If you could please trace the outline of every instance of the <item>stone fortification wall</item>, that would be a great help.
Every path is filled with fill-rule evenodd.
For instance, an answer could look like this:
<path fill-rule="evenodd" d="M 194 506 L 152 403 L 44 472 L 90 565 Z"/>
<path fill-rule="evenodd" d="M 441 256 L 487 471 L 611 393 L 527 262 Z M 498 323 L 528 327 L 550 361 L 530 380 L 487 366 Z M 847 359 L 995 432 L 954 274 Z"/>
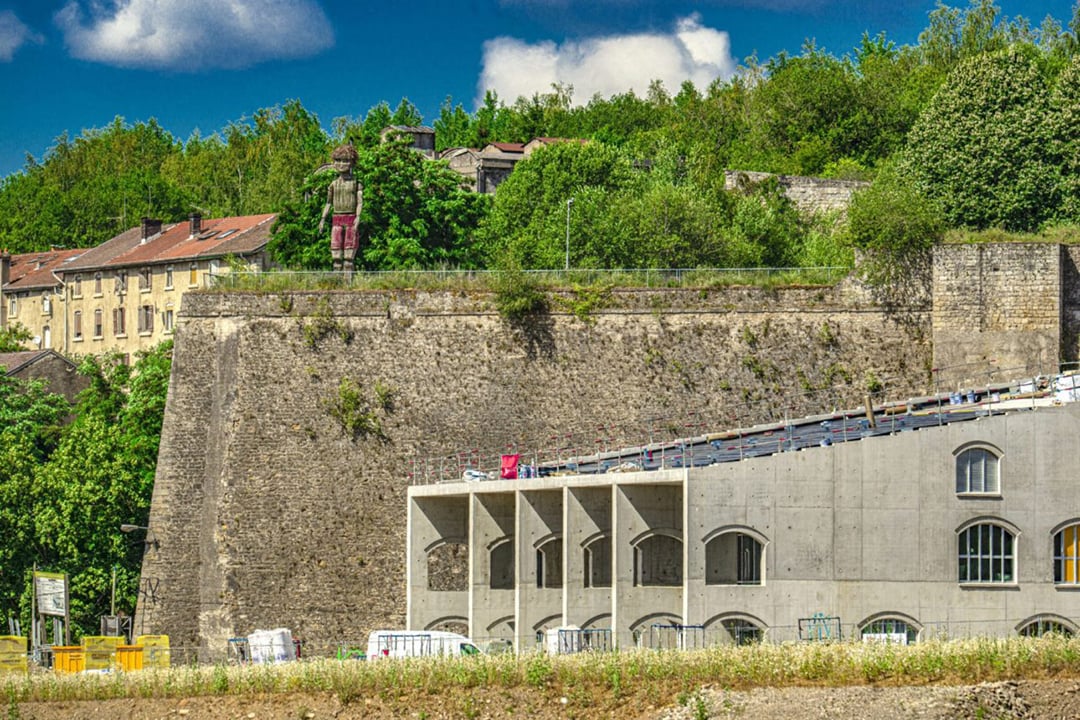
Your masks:
<path fill-rule="evenodd" d="M 787 197 L 800 211 L 810 213 L 821 212 L 844 211 L 849 205 L 854 192 L 868 186 L 867 182 L 797 176 L 775 175 L 769 173 L 727 170 L 725 174 L 725 189 L 734 190 L 742 187 L 749 183 L 759 183 L 769 178 L 775 178 Z"/>
<path fill-rule="evenodd" d="M 943 388 L 958 384 L 980 384 L 992 380 L 1006 380 L 1032 374 L 1056 372 L 1059 358 L 1067 355 L 1063 337 L 1071 331 L 1063 328 L 1063 316 L 1070 316 L 1075 339 L 1078 291 L 1074 270 L 1066 283 L 1065 261 L 1072 256 L 1059 245 L 1047 243 L 941 245 L 935 248 L 932 281 L 934 364 Z"/>
<path fill-rule="evenodd" d="M 405 626 L 405 490 L 410 476 L 441 469 L 454 476 L 464 458 L 490 458 L 504 451 L 570 453 L 689 435 L 861 403 L 868 388 L 885 382 L 890 398 L 923 393 L 929 388 L 929 314 L 924 308 L 907 308 L 900 325 L 851 285 L 834 288 L 619 291 L 593 299 L 567 296 L 551 313 L 514 326 L 495 313 L 491 297 L 483 294 L 398 292 L 255 294 L 194 294 L 186 296 L 176 336 L 173 368 L 150 521 L 160 543 L 145 556 L 138 627 L 170 635 L 178 658 L 198 647 L 202 658 L 223 657 L 228 638 L 260 628 L 289 627 L 316 653 L 329 652 L 338 641 L 356 641 L 373 628 Z M 362 395 L 381 427 L 351 439 L 332 414 L 351 393 Z"/>

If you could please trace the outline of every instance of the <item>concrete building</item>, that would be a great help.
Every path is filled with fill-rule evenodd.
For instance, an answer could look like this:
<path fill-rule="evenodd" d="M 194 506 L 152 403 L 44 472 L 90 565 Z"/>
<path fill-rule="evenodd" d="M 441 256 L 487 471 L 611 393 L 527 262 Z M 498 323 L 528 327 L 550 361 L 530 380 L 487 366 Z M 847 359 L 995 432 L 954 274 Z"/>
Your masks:
<path fill-rule="evenodd" d="M 171 337 L 183 295 L 190 290 L 206 286 L 210 274 L 229 272 L 231 259 L 248 269 L 258 271 L 268 269 L 269 261 L 265 251 L 275 214 L 206 219 L 194 214 L 185 222 L 166 225 L 152 218 L 63 264 L 58 273 L 63 281 L 60 310 L 63 314 L 62 334 L 58 328 L 53 328 L 53 345 L 66 354 L 98 354 L 112 351 L 128 354 L 150 348 Z"/>
<path fill-rule="evenodd" d="M 458 628 L 477 639 L 510 639 L 519 650 L 532 647 L 538 632 L 565 625 L 608 632 L 614 644 L 682 647 L 765 639 L 773 641 L 870 637 L 908 643 L 937 636 L 1035 634 L 1051 630 L 1075 634 L 1080 626 L 1080 500 L 1075 461 L 1080 451 L 1080 405 L 1050 406 L 1055 400 L 1025 400 L 988 407 L 985 395 L 959 415 L 916 423 L 918 409 L 905 426 L 872 430 L 837 415 L 786 428 L 786 433 L 850 431 L 849 442 L 805 444 L 794 451 L 781 439 L 772 454 L 704 465 L 696 461 L 650 472 L 586 474 L 413 486 L 408 491 L 407 616 L 410 629 Z M 749 449 L 785 433 L 784 424 L 704 440 L 706 449 L 737 443 Z"/>

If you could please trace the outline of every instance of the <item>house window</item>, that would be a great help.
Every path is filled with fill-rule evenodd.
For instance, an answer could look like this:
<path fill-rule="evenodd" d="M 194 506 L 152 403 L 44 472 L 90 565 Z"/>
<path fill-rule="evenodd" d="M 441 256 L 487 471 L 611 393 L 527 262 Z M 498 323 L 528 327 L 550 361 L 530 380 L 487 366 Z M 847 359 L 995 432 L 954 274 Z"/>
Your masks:
<path fill-rule="evenodd" d="M 562 560 L 563 550 L 561 538 L 552 538 L 536 548 L 536 588 L 562 588 Z"/>
<path fill-rule="evenodd" d="M 956 459 L 956 494 L 996 494 L 1000 493 L 999 468 L 999 456 L 985 447 L 973 447 L 960 452 Z"/>
<path fill-rule="evenodd" d="M 174 310 L 168 309 L 163 312 L 163 328 L 164 332 L 169 333 L 173 332 Z"/>
<path fill-rule="evenodd" d="M 894 617 L 881 617 L 865 624 L 860 630 L 860 636 L 864 642 L 882 642 L 905 645 L 913 644 L 918 640 L 919 628 L 913 624 L 903 619 Z"/>
<path fill-rule="evenodd" d="M 75 340 L 82 340 L 82 311 L 76 310 L 73 314 L 73 336 Z"/>
<path fill-rule="evenodd" d="M 126 324 L 125 309 L 122 307 L 118 307 L 113 309 L 114 336 L 126 336 Z"/>
<path fill-rule="evenodd" d="M 189 270 L 189 286 L 196 286 L 198 283 L 198 270 L 197 263 L 191 263 Z"/>
<path fill-rule="evenodd" d="M 100 308 L 94 310 L 94 329 L 93 338 L 100 339 L 103 335 L 103 312 Z"/>
<path fill-rule="evenodd" d="M 42 294 L 42 315 L 51 315 L 51 298 L 48 292 Z"/>
<path fill-rule="evenodd" d="M 980 523 L 967 528 L 958 534 L 958 575 L 960 583 L 1015 583 L 1015 545 L 1013 533 L 1003 526 L 990 523 Z"/>
<path fill-rule="evenodd" d="M 45 325 L 42 330 L 42 349 L 51 349 L 52 345 L 51 336 L 51 329 L 49 325 Z"/>
<path fill-rule="evenodd" d="M 681 586 L 683 582 L 682 577 L 682 542 L 679 538 L 662 534 L 654 534 L 646 537 L 634 545 L 634 586 Z"/>
<path fill-rule="evenodd" d="M 586 587 L 598 588 L 611 587 L 611 537 L 603 536 L 590 541 L 584 548 L 584 566 L 585 572 L 584 579 Z"/>
<path fill-rule="evenodd" d="M 96 272 L 94 276 L 94 294 L 98 296 L 102 295 L 102 272 Z"/>
<path fill-rule="evenodd" d="M 749 534 L 736 531 L 726 531 L 714 537 L 706 543 L 706 585 L 729 585 L 734 584 L 757 585 L 762 584 L 763 543 Z"/>
<path fill-rule="evenodd" d="M 9 317 L 13 317 L 17 315 L 17 300 L 15 296 L 11 296 L 9 300 L 9 312 L 8 310 Z"/>
<path fill-rule="evenodd" d="M 141 334 L 150 334 L 153 332 L 154 318 L 154 307 L 151 305 L 144 305 L 139 307 L 138 322 L 138 332 Z"/>
<path fill-rule="evenodd" d="M 126 292 L 127 278 L 127 270 L 119 270 L 115 272 L 114 288 L 117 295 L 122 294 Z"/>
<path fill-rule="evenodd" d="M 74 278 L 73 289 L 73 295 L 76 297 L 81 297 L 82 293 L 81 283 L 82 281 L 81 274 L 77 273 Z"/>
<path fill-rule="evenodd" d="M 1080 585 L 1080 524 L 1074 524 L 1063 529 L 1054 535 L 1054 583 L 1062 585 Z"/>
<path fill-rule="evenodd" d="M 165 285 L 166 289 L 173 289 L 173 266 L 169 265 L 171 266 L 167 266 L 165 273 Z"/>
<path fill-rule="evenodd" d="M 152 288 L 152 279 L 153 275 L 152 268 L 147 267 L 140 270 L 139 281 L 139 287 L 141 292 L 149 292 Z"/>
<path fill-rule="evenodd" d="M 490 589 L 513 589 L 515 581 L 514 564 L 514 544 L 511 538 L 505 538 L 489 548 L 490 576 Z"/>

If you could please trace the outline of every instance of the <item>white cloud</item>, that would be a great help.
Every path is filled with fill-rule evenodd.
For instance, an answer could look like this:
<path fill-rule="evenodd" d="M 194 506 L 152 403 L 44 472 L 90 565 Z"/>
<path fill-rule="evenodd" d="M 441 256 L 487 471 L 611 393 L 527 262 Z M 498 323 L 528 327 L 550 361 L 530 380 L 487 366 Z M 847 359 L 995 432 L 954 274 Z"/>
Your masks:
<path fill-rule="evenodd" d="M 15 52 L 23 45 L 28 42 L 41 43 L 44 39 L 38 34 L 33 32 L 10 10 L 0 11 L 0 62 L 10 62 L 13 58 Z"/>
<path fill-rule="evenodd" d="M 734 74 L 736 63 L 731 55 L 728 33 L 702 26 L 696 14 L 679 20 L 671 34 L 644 33 L 591 38 L 559 44 L 549 41 L 531 44 L 512 38 L 503 37 L 487 41 L 484 46 L 483 67 L 478 89 L 480 98 L 486 90 L 494 90 L 505 102 L 513 102 L 516 98 L 550 91 L 553 83 L 573 85 L 575 103 L 584 104 L 596 94 L 605 97 L 631 90 L 643 96 L 652 80 L 661 80 L 669 91 L 677 92 L 680 85 L 688 79 L 701 89 L 718 77 L 725 79 Z"/>
<path fill-rule="evenodd" d="M 269 60 L 309 56 L 333 45 L 334 39 L 331 26 L 320 6 L 313 0 L 114 0 L 106 7 L 98 0 L 90 0 L 88 9 L 83 7 L 87 0 L 71 0 L 54 17 L 64 34 L 67 46 L 74 57 L 120 66 L 183 70 L 197 70 L 209 68 L 241 68 Z"/>

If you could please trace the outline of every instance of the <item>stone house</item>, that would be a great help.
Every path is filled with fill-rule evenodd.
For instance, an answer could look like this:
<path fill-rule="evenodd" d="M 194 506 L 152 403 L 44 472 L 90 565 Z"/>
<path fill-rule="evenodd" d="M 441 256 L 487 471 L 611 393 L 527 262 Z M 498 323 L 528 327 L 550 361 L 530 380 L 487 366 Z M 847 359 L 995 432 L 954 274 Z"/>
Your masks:
<path fill-rule="evenodd" d="M 21 352 L 0 353 L 0 366 L 6 375 L 23 380 L 41 379 L 47 382 L 49 391 L 62 395 L 73 403 L 78 393 L 89 386 L 89 378 L 78 374 L 76 364 L 53 350 L 34 350 Z"/>

